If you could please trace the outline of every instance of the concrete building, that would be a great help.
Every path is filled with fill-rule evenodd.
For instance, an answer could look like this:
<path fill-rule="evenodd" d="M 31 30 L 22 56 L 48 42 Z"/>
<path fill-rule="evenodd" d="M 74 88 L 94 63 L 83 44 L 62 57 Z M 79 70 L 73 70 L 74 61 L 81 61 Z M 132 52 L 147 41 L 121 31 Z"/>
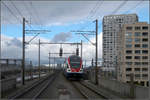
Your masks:
<path fill-rule="evenodd" d="M 134 24 L 124 24 L 120 32 L 120 44 L 121 42 L 120 49 L 120 58 L 121 58 L 119 62 L 120 62 L 119 65 L 120 69 L 118 75 L 119 80 L 123 81 L 124 82 L 129 82 L 130 80 L 130 74 L 133 73 L 134 75 L 134 81 L 136 84 L 140 84 L 143 86 L 148 86 L 149 77 L 150 77 L 149 73 L 150 63 L 150 39 L 149 26 L 150 25 L 145 22 L 138 22 Z"/>
<path fill-rule="evenodd" d="M 117 78 L 117 74 L 116 74 L 117 72 L 118 58 L 119 60 L 118 55 L 118 51 L 120 44 L 118 41 L 120 40 L 119 34 L 120 34 L 119 32 L 121 28 L 123 25 L 124 24 L 132 24 L 138 22 L 138 16 L 135 14 L 125 14 L 121 15 L 114 15 L 104 16 L 103 21 L 103 67 L 105 67 L 110 74 L 111 71 L 113 75 Z"/>

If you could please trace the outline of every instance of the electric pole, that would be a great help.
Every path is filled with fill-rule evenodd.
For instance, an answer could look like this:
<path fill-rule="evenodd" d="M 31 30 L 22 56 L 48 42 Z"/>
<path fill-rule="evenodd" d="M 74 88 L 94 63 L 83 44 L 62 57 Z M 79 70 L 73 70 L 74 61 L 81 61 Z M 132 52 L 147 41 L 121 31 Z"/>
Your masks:
<path fill-rule="evenodd" d="M 82 58 L 82 48 L 83 44 L 82 43 L 82 39 L 81 42 L 81 60 Z"/>
<path fill-rule="evenodd" d="M 30 73 L 31 81 L 33 78 L 32 67 L 32 61 L 30 61 Z"/>
<path fill-rule="evenodd" d="M 25 85 L 25 74 L 24 76 L 25 72 L 25 18 L 23 18 L 23 34 L 22 47 L 22 85 Z"/>
<path fill-rule="evenodd" d="M 50 51 L 49 53 L 49 73 L 50 71 Z"/>
<path fill-rule="evenodd" d="M 95 65 L 95 84 L 98 85 L 98 68 L 97 64 L 98 60 L 98 20 L 96 18 L 96 44 L 95 45 L 96 49 L 96 53 L 95 56 L 96 54 L 95 58 L 96 62 L 95 63 L 96 67 Z"/>
<path fill-rule="evenodd" d="M 39 79 L 40 77 L 40 69 L 41 71 L 40 66 L 40 38 L 39 40 L 39 47 L 38 58 L 39 62 L 38 60 L 39 64 L 38 63 L 39 66 Z"/>

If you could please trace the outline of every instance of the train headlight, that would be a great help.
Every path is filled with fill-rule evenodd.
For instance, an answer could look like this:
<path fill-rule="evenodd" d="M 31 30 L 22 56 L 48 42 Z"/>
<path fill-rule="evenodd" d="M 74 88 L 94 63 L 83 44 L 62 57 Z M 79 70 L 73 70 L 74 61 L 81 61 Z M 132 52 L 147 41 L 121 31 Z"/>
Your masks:
<path fill-rule="evenodd" d="M 67 69 L 67 72 L 71 72 L 71 70 L 69 69 Z"/>
<path fill-rule="evenodd" d="M 83 69 L 80 69 L 80 72 L 83 72 Z"/>

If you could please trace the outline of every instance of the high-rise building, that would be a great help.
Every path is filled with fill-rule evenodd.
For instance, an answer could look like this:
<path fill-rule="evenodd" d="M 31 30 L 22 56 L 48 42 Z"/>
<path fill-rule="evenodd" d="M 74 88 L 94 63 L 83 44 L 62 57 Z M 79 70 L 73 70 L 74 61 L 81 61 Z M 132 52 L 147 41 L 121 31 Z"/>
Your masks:
<path fill-rule="evenodd" d="M 123 25 L 124 24 L 132 24 L 138 22 L 138 16 L 135 14 L 124 14 L 120 15 L 114 15 L 104 16 L 103 19 L 103 68 L 107 70 L 105 71 L 112 72 L 113 76 L 114 74 L 117 79 L 117 73 L 116 75 L 117 71 L 118 59 L 119 59 L 118 54 L 119 56 L 118 52 L 120 44 L 119 42 L 118 42 L 120 38 L 119 37 L 120 32 L 119 34 L 119 32 L 121 28 Z"/>
<path fill-rule="evenodd" d="M 143 86 L 148 86 L 148 81 L 150 76 L 148 71 L 150 67 L 150 37 L 149 28 L 149 24 L 145 22 L 138 22 L 134 24 L 124 24 L 120 32 L 120 45 L 121 43 L 120 50 L 120 58 L 121 58 L 119 62 L 120 62 L 119 65 L 120 69 L 118 75 L 119 80 L 123 81 L 124 82 L 130 82 L 130 75 L 133 74 L 134 76 L 134 82 Z"/>

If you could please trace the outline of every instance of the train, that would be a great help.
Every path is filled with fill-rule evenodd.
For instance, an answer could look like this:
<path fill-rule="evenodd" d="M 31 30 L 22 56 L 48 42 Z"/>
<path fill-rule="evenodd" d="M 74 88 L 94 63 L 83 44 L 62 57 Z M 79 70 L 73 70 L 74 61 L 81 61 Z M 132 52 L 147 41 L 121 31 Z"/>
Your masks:
<path fill-rule="evenodd" d="M 65 77 L 68 79 L 73 79 L 77 80 L 80 79 L 78 80 L 83 79 L 84 72 L 83 71 L 82 61 L 81 57 L 80 57 L 76 55 L 72 55 L 70 56 L 65 60 L 64 73 Z"/>

